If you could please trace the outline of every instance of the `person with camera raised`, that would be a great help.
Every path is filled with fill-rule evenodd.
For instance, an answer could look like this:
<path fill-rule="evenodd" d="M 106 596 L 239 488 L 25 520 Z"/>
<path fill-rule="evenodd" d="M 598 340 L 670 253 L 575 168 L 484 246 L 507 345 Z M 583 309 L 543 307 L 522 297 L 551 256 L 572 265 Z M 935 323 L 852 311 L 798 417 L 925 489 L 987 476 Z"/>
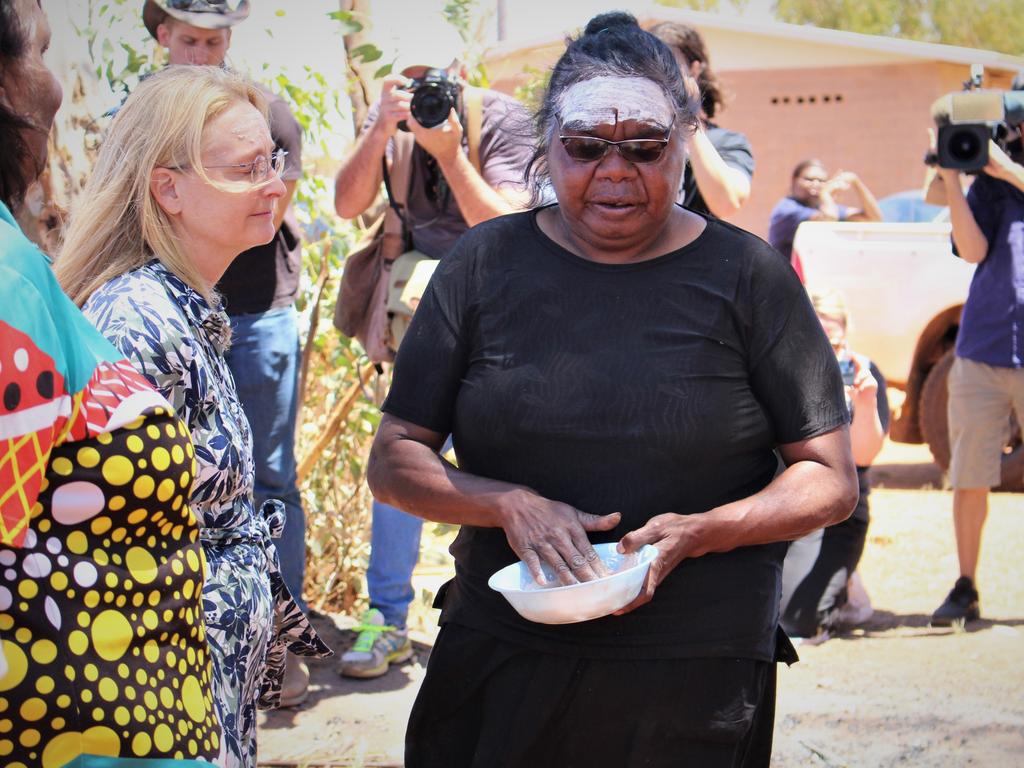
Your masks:
<path fill-rule="evenodd" d="M 701 103 L 700 123 L 690 143 L 686 169 L 678 200 L 684 207 L 701 214 L 728 217 L 737 213 L 749 198 L 755 162 L 748 138 L 741 132 L 725 129 L 714 122 L 715 115 L 722 110 L 725 99 L 722 86 L 712 69 L 704 40 L 696 28 L 677 22 L 663 22 L 648 30 L 670 48 L 682 72 L 694 78 L 700 87 Z"/>
<path fill-rule="evenodd" d="M 830 177 L 821 160 L 807 159 L 797 164 L 792 173 L 790 194 L 777 203 L 771 214 L 767 241 L 788 259 L 792 258 L 792 247 L 797 228 L 805 221 L 882 221 L 882 214 L 874 196 L 861 179 L 852 171 L 841 171 Z M 859 207 L 849 207 L 836 202 L 833 196 L 846 190 L 852 190 L 858 198 Z"/>
<path fill-rule="evenodd" d="M 381 160 L 386 156 L 390 162 L 396 137 L 406 129 L 415 140 L 408 200 L 403 213 L 414 248 L 433 258 L 441 258 L 466 229 L 490 218 L 522 209 L 528 200 L 522 176 L 529 154 L 529 119 L 519 103 L 505 94 L 489 90 L 482 91 L 482 125 L 479 139 L 480 171 L 470 160 L 463 121 L 466 66 L 457 58 L 463 44 L 453 28 L 431 30 L 399 51 L 393 74 L 384 79 L 379 100 L 369 112 L 353 151 L 344 161 L 335 179 L 335 206 L 340 217 L 355 218 L 372 205 L 379 192 L 383 176 Z M 458 97 L 438 123 L 437 107 L 445 102 L 438 86 L 452 84 Z M 433 92 L 419 115 L 413 112 L 413 102 L 426 79 Z"/>
<path fill-rule="evenodd" d="M 821 644 L 837 631 L 866 621 L 872 614 L 870 601 L 856 571 L 866 543 L 869 521 L 870 467 L 883 446 L 890 419 L 886 380 L 873 361 L 851 350 L 847 338 L 849 316 L 843 296 L 832 288 L 810 292 L 812 306 L 837 356 L 851 416 L 850 437 L 852 453 L 856 466 L 859 492 L 857 504 L 851 516 L 842 522 L 815 531 L 789 544 L 783 566 L 780 624 L 790 637 L 810 645 Z"/>
<path fill-rule="evenodd" d="M 399 197 L 407 256 L 442 259 L 462 234 L 476 224 L 524 208 L 529 198 L 523 175 L 532 151 L 530 117 L 516 100 L 499 92 L 474 88 L 464 83 L 467 71 L 459 56 L 464 45 L 453 27 L 434 15 L 417 24 L 418 36 L 401 42 L 392 75 L 385 78 L 378 102 L 370 109 L 355 146 L 336 175 L 335 204 L 338 215 L 352 219 L 374 204 L 388 168 L 388 194 Z M 405 661 L 413 655 L 406 627 L 408 609 L 414 595 L 411 578 L 418 559 L 422 519 L 375 500 L 373 504 L 372 542 L 367 579 L 370 607 L 363 616 L 356 642 L 342 657 L 338 672 L 346 677 L 369 678 L 385 675 L 390 664 Z M 395 191 L 399 178 L 408 178 L 408 187 Z M 412 167 L 397 168 L 398 158 Z M 411 151 L 400 151 L 412 142 Z M 479 134 L 470 135 L 473 125 Z"/>
<path fill-rule="evenodd" d="M 1011 411 L 1016 411 L 1018 422 L 1024 423 L 1024 294 L 1021 290 L 1024 268 L 1024 155 L 1017 146 L 1009 154 L 990 141 L 987 162 L 965 195 L 961 185 L 960 171 L 939 166 L 938 172 L 950 211 L 953 241 L 960 258 L 977 265 L 963 310 L 955 351 L 956 356 L 948 378 L 948 412 L 951 458 L 948 478 L 953 489 L 953 517 L 960 575 L 946 599 L 932 615 L 932 626 L 946 626 L 980 618 L 979 595 L 975 582 L 983 526 L 987 515 L 989 489 L 999 484 L 1002 448 Z M 1006 126 L 1019 137 L 1022 123 Z"/>

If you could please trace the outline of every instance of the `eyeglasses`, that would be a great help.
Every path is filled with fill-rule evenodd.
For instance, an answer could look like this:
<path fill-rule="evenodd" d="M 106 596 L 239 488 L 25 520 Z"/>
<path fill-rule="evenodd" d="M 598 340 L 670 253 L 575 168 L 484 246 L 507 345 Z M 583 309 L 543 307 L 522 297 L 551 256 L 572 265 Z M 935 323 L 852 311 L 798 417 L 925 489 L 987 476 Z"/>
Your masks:
<path fill-rule="evenodd" d="M 280 177 L 285 167 L 285 162 L 288 152 L 284 150 L 275 150 L 269 157 L 265 155 L 259 155 L 249 162 L 236 164 L 203 166 L 208 169 L 236 169 L 242 173 L 248 173 L 252 184 L 257 185 L 267 180 L 271 172 Z"/>
<path fill-rule="evenodd" d="M 588 136 L 572 136 L 558 135 L 566 154 L 575 161 L 586 163 L 602 160 L 612 148 L 616 149 L 621 157 L 626 161 L 637 164 L 656 163 L 662 156 L 670 140 L 671 128 L 662 139 L 631 139 L 614 141 Z"/>

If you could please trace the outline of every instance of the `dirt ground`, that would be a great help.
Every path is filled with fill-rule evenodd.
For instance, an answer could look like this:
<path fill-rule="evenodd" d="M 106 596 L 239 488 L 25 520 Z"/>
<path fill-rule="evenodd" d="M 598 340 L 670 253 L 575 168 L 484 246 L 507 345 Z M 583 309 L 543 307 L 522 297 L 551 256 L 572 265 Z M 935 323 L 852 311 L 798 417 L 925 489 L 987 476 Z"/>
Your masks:
<path fill-rule="evenodd" d="M 872 522 L 861 571 L 876 612 L 865 626 L 817 647 L 800 646 L 800 663 L 780 669 L 773 767 L 856 766 L 1024 766 L 1024 513 L 1024 494 L 992 495 L 978 578 L 983 619 L 960 631 L 929 628 L 928 617 L 952 585 L 957 569 L 950 517 L 951 493 L 941 489 L 942 478 L 923 447 L 887 444 L 873 469 Z M 420 632 L 415 660 L 376 680 L 359 682 L 338 678 L 330 660 L 313 664 L 311 697 L 301 707 L 261 715 L 260 752 L 261 765 L 326 766 L 401 766 L 404 725 L 429 653 L 430 632 Z M 340 652 L 352 641 L 351 618 L 327 615 L 317 620 L 329 643 Z M 445 569 L 428 563 L 417 575 L 417 588 L 434 589 Z"/>

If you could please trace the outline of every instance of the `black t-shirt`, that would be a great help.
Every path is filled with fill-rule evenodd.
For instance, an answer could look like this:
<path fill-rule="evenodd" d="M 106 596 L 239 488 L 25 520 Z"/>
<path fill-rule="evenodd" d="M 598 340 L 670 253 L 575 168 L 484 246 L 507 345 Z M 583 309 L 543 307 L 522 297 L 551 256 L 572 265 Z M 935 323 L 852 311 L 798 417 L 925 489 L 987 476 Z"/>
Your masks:
<path fill-rule="evenodd" d="M 742 171 L 751 179 L 754 171 L 755 164 L 750 143 L 744 134 L 722 128 L 709 122 L 704 129 L 707 137 L 725 163 L 730 167 Z M 678 200 L 685 207 L 700 214 L 711 215 L 706 203 L 698 188 L 691 166 L 688 162 Z"/>
<path fill-rule="evenodd" d="M 270 242 L 243 252 L 232 262 L 216 287 L 223 297 L 226 311 L 232 315 L 264 312 L 273 308 L 289 306 L 294 302 L 298 290 L 301 272 L 301 241 L 296 222 L 289 213 Z M 301 128 L 284 101 L 265 87 L 259 86 L 268 102 L 270 116 L 269 127 L 276 149 L 282 149 L 288 152 L 282 179 L 286 181 L 296 181 L 302 176 L 301 145 Z"/>
<path fill-rule="evenodd" d="M 752 495 L 769 483 L 776 471 L 775 444 L 802 440 L 834 429 L 848 420 L 836 358 L 795 274 L 766 243 L 728 224 L 712 220 L 693 244 L 658 258 L 630 265 L 603 264 L 583 259 L 558 246 L 538 229 L 533 211 L 496 218 L 469 231 L 439 265 L 398 354 L 392 387 L 383 411 L 453 438 L 461 469 L 480 476 L 526 485 L 543 495 L 595 514 L 622 512 L 622 523 L 612 532 L 593 535 L 593 541 L 614 541 L 662 512 L 697 513 Z M 652 602 L 629 615 L 560 626 L 534 624 L 522 618 L 485 582 L 494 571 L 516 560 L 501 529 L 464 525 L 452 547 L 457 576 L 446 592 L 441 621 L 461 623 L 539 650 L 602 657 L 742 656 L 771 661 L 774 655 L 784 544 L 753 546 L 683 561 L 659 587 Z"/>

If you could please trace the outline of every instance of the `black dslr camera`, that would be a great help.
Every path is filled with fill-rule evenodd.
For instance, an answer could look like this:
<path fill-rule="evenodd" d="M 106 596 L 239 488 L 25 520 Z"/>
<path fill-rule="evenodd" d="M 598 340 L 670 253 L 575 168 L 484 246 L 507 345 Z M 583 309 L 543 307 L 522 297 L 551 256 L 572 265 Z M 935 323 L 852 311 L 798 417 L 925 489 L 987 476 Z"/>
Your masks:
<path fill-rule="evenodd" d="M 413 93 L 411 104 L 411 114 L 424 128 L 432 128 L 443 123 L 447 120 L 451 110 L 457 107 L 461 87 L 457 79 L 449 76 L 443 69 L 428 69 L 422 77 L 414 79 L 405 89 Z M 405 120 L 397 126 L 404 131 L 410 130 Z"/>
<path fill-rule="evenodd" d="M 994 140 L 1015 162 L 1021 162 L 1022 152 L 1020 128 L 1024 120 L 1024 90 L 1002 91 L 980 89 L 981 73 L 977 71 L 967 83 L 963 92 L 947 94 L 932 104 L 932 115 L 938 128 L 936 152 L 926 155 L 925 163 L 970 172 L 978 172 L 987 164 L 989 140 Z"/>

